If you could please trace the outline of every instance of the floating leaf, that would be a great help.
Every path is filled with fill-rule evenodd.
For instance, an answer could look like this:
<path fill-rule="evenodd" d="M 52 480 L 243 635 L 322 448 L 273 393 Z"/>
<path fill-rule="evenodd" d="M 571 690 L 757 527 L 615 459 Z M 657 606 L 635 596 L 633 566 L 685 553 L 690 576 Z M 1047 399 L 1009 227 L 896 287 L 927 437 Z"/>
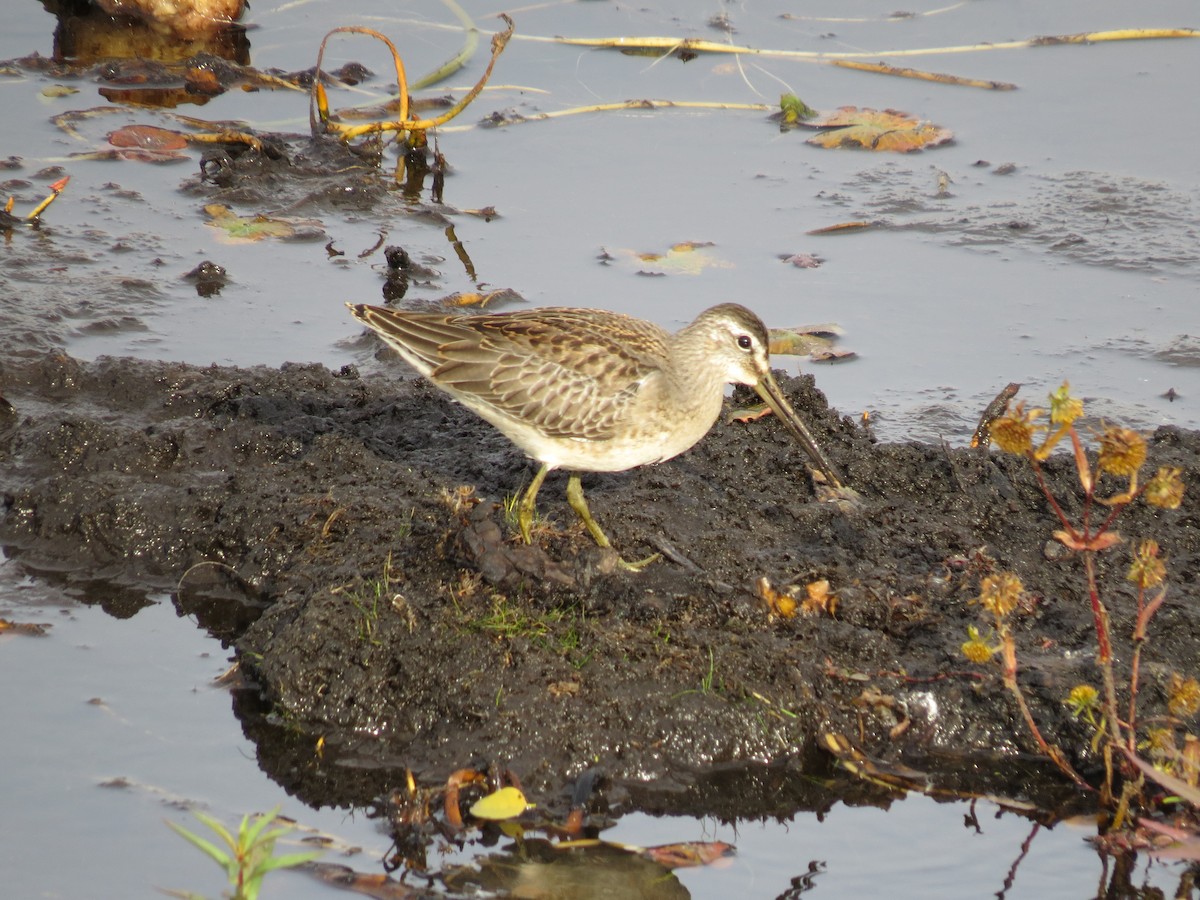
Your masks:
<path fill-rule="evenodd" d="M 773 355 L 810 356 L 826 358 L 837 355 L 832 346 L 836 337 L 842 333 L 842 328 L 833 324 L 822 324 L 810 326 L 799 326 L 791 328 L 769 328 L 769 353 Z"/>
<path fill-rule="evenodd" d="M 288 220 L 260 215 L 248 217 L 239 217 L 229 207 L 222 204 L 209 204 L 203 208 L 210 217 L 209 225 L 224 230 L 224 240 L 231 243 L 242 243 L 260 240 L 267 237 L 286 239 L 315 239 L 323 236 L 319 224 L 311 220 Z"/>
<path fill-rule="evenodd" d="M 117 147 L 162 151 L 184 149 L 187 145 L 187 139 L 179 132 L 154 126 L 136 124 L 127 126 L 107 134 L 107 142 Z"/>
<path fill-rule="evenodd" d="M 59 84 L 54 84 L 43 88 L 40 93 L 42 97 L 49 99 L 55 99 L 75 94 L 79 92 L 78 88 L 68 86 Z"/>
<path fill-rule="evenodd" d="M 45 636 L 52 626 L 50 624 L 28 623 L 19 623 L 0 618 L 0 633 L 8 633 L 19 634 L 29 636 Z"/>
<path fill-rule="evenodd" d="M 927 121 L 920 120 L 904 112 L 888 109 L 883 111 L 849 106 L 817 118 L 804 120 L 803 126 L 823 129 L 820 133 L 808 139 L 808 143 L 828 148 L 856 148 L 877 151 L 909 152 L 946 143 L 954 138 L 952 132 Z"/>
<path fill-rule="evenodd" d="M 513 818 L 519 815 L 532 805 L 528 803 L 523 793 L 517 788 L 511 786 L 502 788 L 482 798 L 472 805 L 470 812 L 476 818 L 492 820 L 499 820 Z"/>
<path fill-rule="evenodd" d="M 732 268 L 733 264 L 716 256 L 712 251 L 714 244 L 710 242 L 683 241 L 674 245 L 667 252 L 640 252 L 624 249 L 604 253 L 601 258 L 606 261 L 619 261 L 636 269 L 639 274 L 654 275 L 697 275 L 710 268 Z"/>
<path fill-rule="evenodd" d="M 667 868 L 695 867 L 708 865 L 735 855 L 736 849 L 733 845 L 719 841 L 691 841 L 644 848 L 639 855 L 652 860 Z"/>
<path fill-rule="evenodd" d="M 147 125 L 129 125 L 108 134 L 105 139 L 117 151 L 97 151 L 101 156 L 93 158 L 115 158 L 147 162 L 167 162 L 188 159 L 186 155 L 180 152 L 187 147 L 188 141 L 182 133 L 168 129 Z"/>
<path fill-rule="evenodd" d="M 824 260 L 816 255 L 805 253 L 797 253 L 782 258 L 784 262 L 789 262 L 794 266 L 800 268 L 819 268 L 822 264 Z"/>

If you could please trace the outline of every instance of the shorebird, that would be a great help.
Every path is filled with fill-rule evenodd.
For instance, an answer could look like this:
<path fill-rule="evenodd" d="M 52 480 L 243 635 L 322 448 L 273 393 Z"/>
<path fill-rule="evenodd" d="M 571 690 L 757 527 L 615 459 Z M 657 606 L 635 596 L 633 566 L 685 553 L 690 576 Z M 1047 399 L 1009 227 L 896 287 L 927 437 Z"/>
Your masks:
<path fill-rule="evenodd" d="M 843 499 L 854 498 L 781 392 L 769 368 L 768 331 L 755 313 L 731 302 L 711 307 L 674 335 L 649 322 L 615 312 L 581 308 L 543 308 L 505 313 L 466 315 L 399 311 L 376 306 L 346 303 L 352 315 L 380 335 L 414 370 L 498 429 L 541 466 L 519 502 L 517 520 L 523 541 L 530 543 L 536 496 L 548 472 L 559 467 L 570 471 L 566 497 L 599 547 L 610 548 L 610 541 L 589 512 L 580 481 L 580 472 L 616 472 L 671 459 L 695 445 L 719 418 L 726 383 L 750 384 L 803 446 L 829 491 Z M 654 558 L 622 565 L 636 570 Z"/>

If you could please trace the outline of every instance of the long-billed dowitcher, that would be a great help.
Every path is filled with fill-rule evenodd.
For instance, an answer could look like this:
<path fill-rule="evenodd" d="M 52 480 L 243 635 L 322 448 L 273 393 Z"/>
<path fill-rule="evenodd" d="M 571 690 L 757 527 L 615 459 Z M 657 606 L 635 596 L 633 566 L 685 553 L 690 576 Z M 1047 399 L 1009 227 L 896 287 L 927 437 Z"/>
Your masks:
<path fill-rule="evenodd" d="M 726 383 L 750 384 L 801 443 L 830 490 L 851 494 L 783 395 L 769 369 L 768 331 L 756 315 L 741 305 L 726 303 L 708 309 L 674 335 L 649 322 L 614 312 L 576 308 L 546 308 L 495 314 L 464 315 L 404 312 L 368 305 L 347 303 L 353 316 L 375 331 L 424 377 L 500 430 L 541 466 L 518 505 L 518 524 L 524 541 L 530 543 L 536 494 L 550 469 L 570 469 L 567 499 L 600 547 L 611 544 L 590 514 L 582 490 L 579 472 L 615 472 L 667 460 L 689 449 L 707 433 L 720 413 Z"/>

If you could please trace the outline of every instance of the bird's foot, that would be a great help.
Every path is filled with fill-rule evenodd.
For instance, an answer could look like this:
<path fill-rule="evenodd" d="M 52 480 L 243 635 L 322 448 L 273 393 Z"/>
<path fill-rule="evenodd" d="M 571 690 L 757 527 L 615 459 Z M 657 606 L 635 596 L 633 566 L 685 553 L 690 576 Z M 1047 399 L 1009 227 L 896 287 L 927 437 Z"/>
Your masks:
<path fill-rule="evenodd" d="M 567 495 L 568 501 L 598 546 L 603 550 L 611 551 L 616 560 L 615 564 L 618 568 L 631 572 L 639 572 L 649 565 L 661 558 L 662 554 L 658 553 L 637 561 L 627 561 L 616 553 L 606 535 L 590 514 L 578 475 L 573 473 L 568 482 Z"/>
<path fill-rule="evenodd" d="M 639 573 L 645 568 L 662 558 L 662 554 L 657 552 L 640 560 L 631 562 L 626 560 L 619 556 L 616 557 L 616 565 L 623 570 L 628 572 Z"/>

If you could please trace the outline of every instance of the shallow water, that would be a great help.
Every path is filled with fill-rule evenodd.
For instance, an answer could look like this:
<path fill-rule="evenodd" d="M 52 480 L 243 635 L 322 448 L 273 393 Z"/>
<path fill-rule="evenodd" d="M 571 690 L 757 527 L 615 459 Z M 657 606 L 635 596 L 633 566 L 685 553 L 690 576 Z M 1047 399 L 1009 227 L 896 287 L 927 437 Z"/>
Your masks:
<path fill-rule="evenodd" d="M 56 113 L 105 105 L 90 82 L 65 99 L 40 96 L 48 78 L 0 75 L 0 106 L 10 124 L 0 155 L 23 158 L 7 189 L 26 210 L 44 194 L 57 165 L 73 178 L 38 232 L 17 231 L 0 251 L 0 352 L 23 353 L 58 347 L 85 359 L 105 354 L 245 365 L 305 361 L 372 364 L 341 301 L 379 300 L 380 254 L 358 257 L 384 235 L 436 271 L 409 295 L 420 300 L 482 287 L 515 289 L 531 303 L 596 305 L 635 313 L 675 327 L 709 305 L 734 298 L 757 309 L 772 326 L 838 321 L 857 360 L 816 370 L 830 401 L 847 414 L 872 410 L 881 438 L 966 441 L 984 404 L 1009 381 L 1023 381 L 1033 402 L 1068 377 L 1095 414 L 1146 428 L 1165 422 L 1200 428 L 1200 319 L 1195 310 L 1200 258 L 1196 117 L 1185 115 L 1200 69 L 1196 41 L 1162 41 L 918 56 L 895 63 L 1020 83 L 1019 92 L 995 93 L 875 76 L 790 60 L 702 56 L 686 64 L 516 39 L 497 65 L 494 85 L 459 122 L 471 124 L 494 110 L 533 112 L 636 97 L 771 103 L 787 88 L 821 109 L 847 104 L 909 109 L 956 131 L 956 144 L 907 158 L 816 150 L 752 112 L 669 111 L 592 114 L 496 129 L 447 127 L 439 140 L 452 165 L 445 202 L 462 210 L 495 205 L 501 218 L 451 217 L 475 276 L 459 259 L 444 226 L 404 213 L 404 203 L 364 211 L 326 196 L 259 210 L 317 220 L 342 257 L 317 242 L 227 245 L 205 221 L 202 196 L 179 189 L 195 179 L 197 160 L 165 165 L 71 160 L 119 123 L 171 123 L 153 110 L 123 110 L 86 123 L 81 143 L 48 123 Z M 355 865 L 383 854 L 387 840 L 360 815 L 306 809 L 261 776 L 224 691 L 209 685 L 228 655 L 159 596 L 125 622 L 8 563 L 0 564 L 0 606 L 7 617 L 54 623 L 48 638 L 0 637 L 1 719 L 19 736 L 0 771 L 3 871 L 12 896 L 143 896 L 155 885 L 218 893 L 217 869 L 160 824 L 188 819 L 173 800 L 199 802 L 227 821 L 283 802 L 284 812 L 368 849 Z M 777 896 L 819 859 L 821 895 L 873 895 L 884 878 L 895 896 L 971 896 L 998 891 L 1031 826 L 1020 817 L 979 814 L 981 833 L 962 824 L 967 807 L 912 797 L 888 810 L 835 808 L 827 817 L 737 826 L 630 815 L 605 837 L 641 844 L 717 838 L 739 845 L 732 865 L 677 873 L 693 896 Z M 1193 3 L 967 4 L 917 19 L 887 21 L 877 4 L 824 4 L 827 14 L 867 22 L 779 20 L 792 5 L 725 6 L 741 45 L 831 51 L 931 47 L 1118 27 L 1196 25 Z M 723 40 L 707 23 L 717 5 L 577 3 L 514 12 L 520 35 L 681 35 Z M 346 21 L 344 4 L 257 0 L 250 14 L 253 64 L 290 70 L 311 66 L 323 30 Z M 1076 897 L 1098 884 L 1101 866 L 1075 827 L 1038 832 L 1007 897 Z M 356 3 L 355 18 L 398 39 L 412 74 L 432 69 L 459 47 L 458 32 L 411 25 L 451 21 L 443 7 L 430 1 L 398 16 L 389 2 Z M 308 129 L 304 94 L 232 92 L 187 113 L 285 131 Z M 602 250 L 662 251 L 681 240 L 711 241 L 717 266 L 655 278 L 597 260 Z M 0 59 L 51 51 L 53 20 L 34 5 L 0 29 Z M 182 275 L 204 258 L 227 267 L 232 280 L 219 296 L 202 300 Z M 369 90 L 389 81 L 388 60 L 362 39 L 335 44 L 327 66 L 359 58 L 379 73 Z M 264 896 L 330 896 L 334 892 L 297 873 L 279 873 Z M 877 229 L 834 237 L 807 236 L 808 230 L 858 218 L 879 222 Z M 779 258 L 800 251 L 825 258 L 820 269 L 796 269 Z M 1174 871 L 1156 866 L 1147 877 L 1171 890 Z M 483 70 L 478 57 L 451 85 L 467 85 Z M 493 6 L 464 3 L 485 28 Z M 950 176 L 949 196 L 938 196 L 938 173 Z M 115 776 L 135 786 L 103 788 Z"/>

